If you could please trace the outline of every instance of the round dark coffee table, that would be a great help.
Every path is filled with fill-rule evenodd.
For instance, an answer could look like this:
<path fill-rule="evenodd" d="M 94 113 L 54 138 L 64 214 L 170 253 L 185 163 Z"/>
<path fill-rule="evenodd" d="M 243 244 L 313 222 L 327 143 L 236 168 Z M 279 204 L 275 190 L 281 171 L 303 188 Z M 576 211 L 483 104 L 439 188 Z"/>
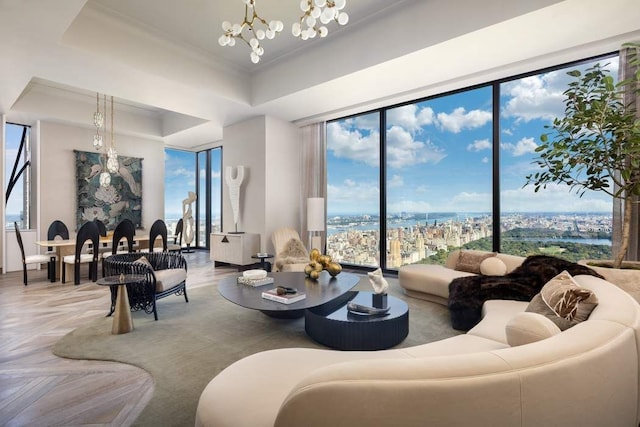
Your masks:
<path fill-rule="evenodd" d="M 274 283 L 262 286 L 254 287 L 237 283 L 237 277 L 228 277 L 221 280 L 218 285 L 218 290 L 223 297 L 236 304 L 246 308 L 258 310 L 269 316 L 283 318 L 298 318 L 303 316 L 306 309 L 318 306 L 331 301 L 345 302 L 349 296 L 344 295 L 359 283 L 360 277 L 354 274 L 344 272 L 335 277 L 331 277 L 328 272 L 323 271 L 317 280 L 307 278 L 303 272 L 282 272 L 268 273 L 268 277 L 274 277 Z M 277 285 L 294 288 L 306 294 L 306 298 L 291 304 L 285 304 L 265 299 L 261 295 L 263 291 L 275 288 Z"/>
<path fill-rule="evenodd" d="M 392 347 L 404 340 L 408 334 L 408 306 L 403 300 L 387 295 L 387 304 L 390 308 L 387 315 L 363 315 L 352 313 L 347 310 L 347 302 L 352 301 L 358 304 L 369 306 L 374 306 L 373 299 L 373 293 L 351 291 L 345 294 L 346 300 L 331 302 L 315 308 L 311 308 L 305 312 L 305 329 L 308 335 L 319 343 L 340 350 L 379 350 Z"/>

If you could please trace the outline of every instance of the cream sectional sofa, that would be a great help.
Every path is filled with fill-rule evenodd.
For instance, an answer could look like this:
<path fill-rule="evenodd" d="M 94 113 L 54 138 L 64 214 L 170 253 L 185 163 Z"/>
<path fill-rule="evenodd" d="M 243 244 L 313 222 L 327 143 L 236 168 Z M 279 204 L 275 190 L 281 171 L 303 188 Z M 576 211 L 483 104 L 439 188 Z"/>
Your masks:
<path fill-rule="evenodd" d="M 603 279 L 582 275 L 574 277 L 578 284 L 593 291 L 600 301 L 586 321 L 541 340 L 513 347 L 508 344 L 506 331 L 517 316 L 541 316 L 533 313 L 522 313 L 528 303 L 515 301 L 488 301 L 483 305 L 483 320 L 466 334 L 419 346 L 373 352 L 344 352 L 329 350 L 293 348 L 261 352 L 240 360 L 226 368 L 210 382 L 201 395 L 196 416 L 196 426 L 441 426 L 464 425 L 495 426 L 639 426 L 639 377 L 640 307 L 628 294 Z M 540 332 L 531 329 L 529 337 Z M 517 331 L 521 335 L 527 335 L 527 331 Z"/>
<path fill-rule="evenodd" d="M 448 300 L 449 292 L 449 283 L 456 278 L 475 275 L 476 273 L 455 269 L 459 265 L 461 253 L 476 258 L 477 262 L 476 268 L 479 273 L 482 262 L 482 257 L 492 255 L 491 252 L 472 250 L 455 250 L 450 253 L 444 265 L 420 264 L 403 265 L 399 270 L 398 277 L 399 283 L 406 295 L 446 305 Z M 503 271 L 493 263 L 485 274 L 508 274 L 522 264 L 525 258 L 519 256 L 496 253 L 495 258 L 501 261 L 504 266 Z"/>

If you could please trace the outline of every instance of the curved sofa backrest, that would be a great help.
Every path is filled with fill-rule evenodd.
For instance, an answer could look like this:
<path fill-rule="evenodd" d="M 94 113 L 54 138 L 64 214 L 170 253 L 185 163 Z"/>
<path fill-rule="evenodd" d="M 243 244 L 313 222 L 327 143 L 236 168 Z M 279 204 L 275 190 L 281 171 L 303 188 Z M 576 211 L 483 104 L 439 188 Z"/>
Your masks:
<path fill-rule="evenodd" d="M 468 354 L 408 359 L 397 357 L 397 350 L 388 350 L 389 359 L 362 359 L 330 365 L 312 372 L 293 389 L 280 409 L 275 425 L 313 425 L 314 413 L 325 423 L 363 424 L 387 421 L 399 425 L 557 425 L 560 419 L 566 425 L 638 425 L 640 404 L 639 355 L 640 306 L 626 292 L 601 279 L 589 276 L 576 276 L 576 282 L 596 292 L 599 302 L 588 320 L 550 338 L 526 345 Z M 372 398 L 385 404 L 371 405 Z"/>
<path fill-rule="evenodd" d="M 511 272 L 516 268 L 521 265 L 525 258 L 520 256 L 499 253 L 498 252 L 496 256 L 504 262 L 507 268 L 507 273 Z M 445 263 L 445 267 L 452 269 L 455 269 L 460 255 L 460 250 L 454 250 L 449 254 Z M 472 250 L 468 250 L 469 252 L 481 254 L 484 253 L 489 253 L 489 251 Z"/>

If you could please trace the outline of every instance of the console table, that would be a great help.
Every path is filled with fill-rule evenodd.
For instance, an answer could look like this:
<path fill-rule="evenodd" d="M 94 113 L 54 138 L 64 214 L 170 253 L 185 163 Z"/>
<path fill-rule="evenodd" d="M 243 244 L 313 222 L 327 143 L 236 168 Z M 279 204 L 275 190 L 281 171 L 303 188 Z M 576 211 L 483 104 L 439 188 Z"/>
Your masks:
<path fill-rule="evenodd" d="M 250 265 L 255 263 L 255 259 L 251 257 L 260 251 L 260 235 L 253 233 L 243 233 L 239 234 L 231 233 L 211 233 L 210 238 L 210 259 L 216 262 L 220 262 L 240 266 Z"/>

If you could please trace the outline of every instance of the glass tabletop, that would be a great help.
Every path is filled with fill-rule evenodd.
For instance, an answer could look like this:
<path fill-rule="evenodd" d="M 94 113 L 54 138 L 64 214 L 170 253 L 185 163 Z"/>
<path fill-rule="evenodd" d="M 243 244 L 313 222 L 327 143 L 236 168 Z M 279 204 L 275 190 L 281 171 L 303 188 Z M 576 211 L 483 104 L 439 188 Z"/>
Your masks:
<path fill-rule="evenodd" d="M 116 275 L 99 278 L 96 282 L 96 284 L 105 286 L 109 286 L 125 284 L 133 284 L 143 282 L 146 280 L 146 276 L 138 274 L 124 274 L 122 275 Z"/>

